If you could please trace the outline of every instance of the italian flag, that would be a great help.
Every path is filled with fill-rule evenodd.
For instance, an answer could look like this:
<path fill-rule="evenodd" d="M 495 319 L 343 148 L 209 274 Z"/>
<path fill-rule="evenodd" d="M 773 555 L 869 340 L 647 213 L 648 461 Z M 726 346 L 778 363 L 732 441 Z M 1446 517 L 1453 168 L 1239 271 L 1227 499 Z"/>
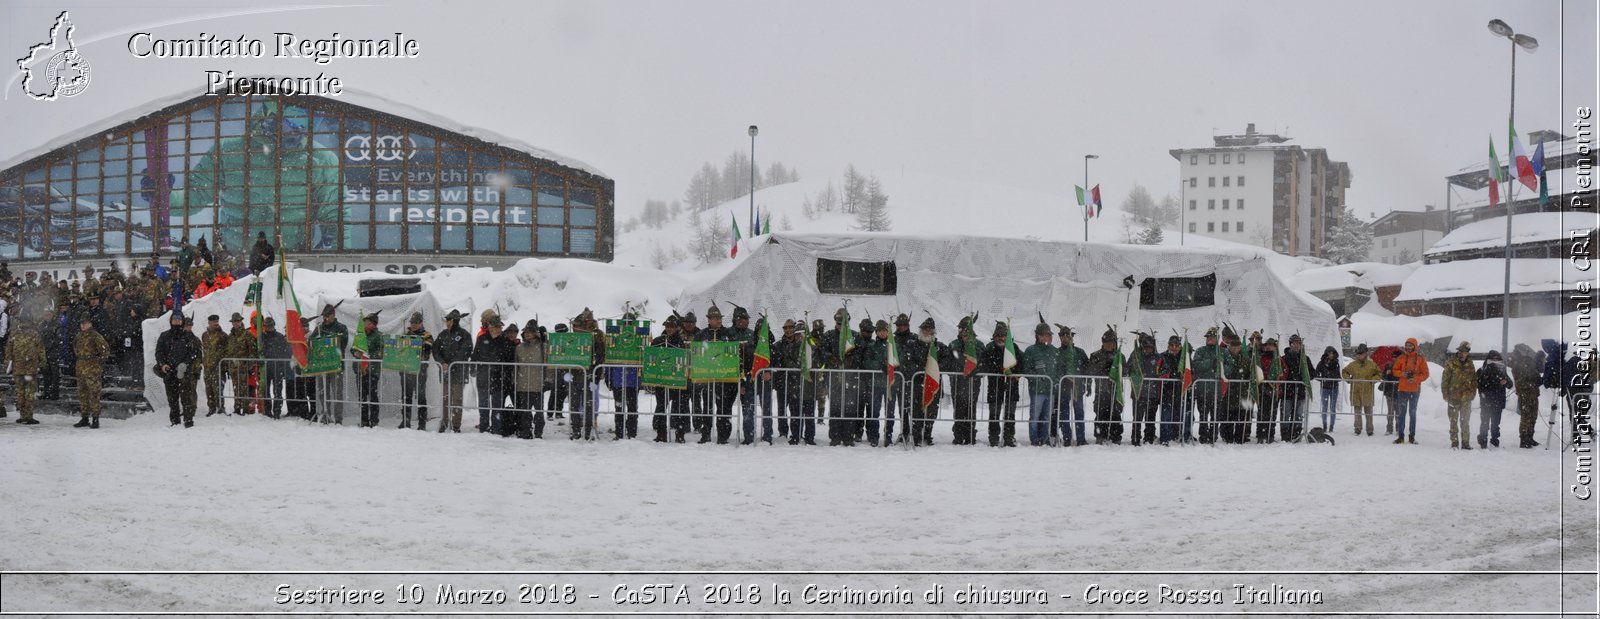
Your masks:
<path fill-rule="evenodd" d="M 1101 202 L 1099 187 L 1097 184 L 1088 190 L 1081 186 L 1075 186 L 1076 195 L 1079 205 L 1084 207 L 1086 217 L 1097 217 L 1099 213 Z"/>
<path fill-rule="evenodd" d="M 751 369 L 751 375 L 754 379 L 758 373 L 770 366 L 770 358 L 769 327 L 767 318 L 762 315 L 756 336 L 756 341 Z"/>
<path fill-rule="evenodd" d="M 1120 350 L 1116 350 L 1112 365 L 1108 378 L 1112 382 L 1115 402 L 1121 405 L 1124 401 L 1124 394 L 1122 382 L 1123 358 Z"/>
<path fill-rule="evenodd" d="M 845 355 L 854 349 L 855 345 L 853 334 L 850 327 L 850 316 L 846 310 L 839 333 L 839 338 L 838 347 L 840 360 L 842 361 Z"/>
<path fill-rule="evenodd" d="M 300 321 L 300 305 L 294 292 L 291 275 L 286 263 L 286 258 L 282 248 L 283 244 L 280 239 L 278 283 L 278 296 L 285 301 L 286 312 L 284 332 L 292 350 L 293 359 L 298 367 L 303 368 L 308 364 L 308 346 L 305 332 Z"/>
<path fill-rule="evenodd" d="M 358 353 L 361 360 L 360 369 L 362 372 L 366 372 L 369 364 L 368 353 L 368 340 L 364 326 L 364 312 L 360 312 L 356 325 L 356 334 L 353 339 L 350 347 L 350 351 Z"/>
<path fill-rule="evenodd" d="M 1007 333 L 1002 356 L 1002 373 L 1009 374 L 1017 366 L 1018 360 L 1014 352 L 1015 346 L 1011 332 L 1010 323 L 1008 320 L 1007 327 Z"/>
<path fill-rule="evenodd" d="M 895 337 L 892 336 L 887 339 L 887 361 L 886 359 L 887 386 L 892 388 L 894 384 L 898 367 L 898 350 Z"/>
<path fill-rule="evenodd" d="M 738 249 L 738 245 L 742 237 L 737 223 L 736 216 L 730 214 L 732 222 L 732 246 L 730 252 L 730 258 L 736 258 Z"/>
<path fill-rule="evenodd" d="M 935 353 L 937 346 L 936 342 L 928 345 L 928 353 L 925 362 L 922 390 L 922 404 L 924 408 L 931 405 L 939 392 L 941 375 L 938 367 Z"/>
<path fill-rule="evenodd" d="M 1179 374 L 1182 380 L 1181 384 L 1180 393 L 1187 392 L 1190 388 L 1194 381 L 1192 369 L 1189 364 L 1189 359 L 1192 353 L 1192 349 L 1190 344 L 1186 337 L 1179 351 Z"/>
<path fill-rule="evenodd" d="M 1508 180 L 1505 172 L 1501 169 L 1496 151 L 1491 136 L 1489 146 L 1489 164 L 1488 168 L 1489 176 L 1489 206 L 1492 207 L 1500 203 L 1499 192 L 1499 184 Z"/>
<path fill-rule="evenodd" d="M 1532 165 L 1531 161 L 1517 137 L 1514 122 L 1510 124 L 1509 137 L 1514 157 L 1514 162 L 1518 180 L 1531 190 L 1538 191 L 1538 177 Z"/>
<path fill-rule="evenodd" d="M 1300 373 L 1300 380 L 1307 391 L 1309 393 L 1312 388 L 1312 378 L 1310 370 L 1310 365 L 1309 358 L 1303 354 L 1299 356 Z"/>

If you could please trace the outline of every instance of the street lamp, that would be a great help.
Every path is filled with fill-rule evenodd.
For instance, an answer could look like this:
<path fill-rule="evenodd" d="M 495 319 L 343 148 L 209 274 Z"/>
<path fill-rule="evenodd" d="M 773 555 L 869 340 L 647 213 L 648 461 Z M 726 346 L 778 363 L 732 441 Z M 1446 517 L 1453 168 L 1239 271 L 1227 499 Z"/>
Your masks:
<path fill-rule="evenodd" d="M 755 169 L 755 139 L 759 132 L 757 125 L 750 125 L 748 128 L 748 134 L 751 139 L 750 166 L 750 206 L 749 215 L 747 219 L 747 225 L 753 225 L 754 219 L 754 191 Z M 760 232 L 757 230 L 751 230 L 751 236 L 753 237 Z"/>
<path fill-rule="evenodd" d="M 1509 325 L 1511 304 L 1510 291 L 1512 260 L 1512 228 L 1514 195 L 1516 182 L 1514 178 L 1508 185 L 1505 211 L 1506 221 L 1506 234 L 1504 252 L 1504 285 L 1502 303 L 1502 344 L 1500 350 L 1509 353 Z M 1515 64 L 1517 47 L 1521 47 L 1531 53 L 1538 48 L 1537 40 L 1527 35 L 1517 33 L 1505 22 L 1499 19 L 1493 19 L 1486 25 L 1493 35 L 1507 38 L 1511 42 L 1510 109 L 1508 117 L 1508 128 L 1514 127 L 1515 99 Z M 1487 171 L 1492 176 L 1498 176 L 1499 161 L 1494 161 L 1489 164 L 1496 167 Z M 1507 143 L 1508 153 L 1511 146 Z"/>
<path fill-rule="evenodd" d="M 1085 180 L 1084 187 L 1084 207 L 1083 211 L 1084 221 L 1084 241 L 1088 242 L 1089 209 L 1092 203 L 1092 197 L 1091 188 L 1089 184 L 1089 160 L 1098 158 L 1098 155 L 1092 154 L 1085 154 L 1084 159 Z"/>

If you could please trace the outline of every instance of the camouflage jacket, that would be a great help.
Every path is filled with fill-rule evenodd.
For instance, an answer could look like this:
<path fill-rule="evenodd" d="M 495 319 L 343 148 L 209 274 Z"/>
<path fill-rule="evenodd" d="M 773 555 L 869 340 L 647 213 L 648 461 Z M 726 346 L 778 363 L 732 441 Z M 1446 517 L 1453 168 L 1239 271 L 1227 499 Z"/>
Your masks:
<path fill-rule="evenodd" d="M 18 330 L 11 335 L 6 346 L 5 357 L 6 362 L 10 364 L 13 376 L 33 375 L 38 374 L 43 368 L 45 361 L 45 353 L 43 344 L 36 333 L 31 330 Z"/>
<path fill-rule="evenodd" d="M 81 331 L 74 337 L 73 349 L 77 364 L 78 371 L 80 375 L 86 370 L 100 371 L 102 366 L 110 351 L 107 341 L 96 331 L 91 329 L 86 331 Z"/>
<path fill-rule="evenodd" d="M 255 359 L 259 356 L 258 343 L 255 335 L 245 328 L 240 327 L 233 330 L 227 337 L 225 349 L 225 358 L 234 359 Z"/>
<path fill-rule="evenodd" d="M 208 327 L 201 338 L 202 356 L 202 364 L 208 368 L 216 368 L 227 352 L 228 335 L 220 327 L 213 329 Z"/>

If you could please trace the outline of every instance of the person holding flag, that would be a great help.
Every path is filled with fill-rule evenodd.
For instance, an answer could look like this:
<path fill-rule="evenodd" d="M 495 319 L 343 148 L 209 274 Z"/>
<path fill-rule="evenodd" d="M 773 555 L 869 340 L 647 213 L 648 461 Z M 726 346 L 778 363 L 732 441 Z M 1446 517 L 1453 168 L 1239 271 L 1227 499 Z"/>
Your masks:
<path fill-rule="evenodd" d="M 850 318 L 848 311 L 842 307 L 834 313 L 835 328 L 823 333 L 814 354 L 819 353 L 823 355 L 823 368 L 828 370 L 859 369 L 851 366 L 856 360 L 853 354 L 856 344 L 849 322 Z M 838 373 L 823 373 L 821 377 L 823 381 L 822 389 L 828 406 L 828 426 L 830 446 L 853 444 L 853 432 L 847 432 L 848 421 L 844 418 L 851 412 L 847 402 L 852 394 L 847 388 L 848 381 Z"/>
<path fill-rule="evenodd" d="M 780 437 L 788 435 L 786 390 L 781 387 L 787 376 L 774 377 L 774 373 L 767 369 L 774 367 L 774 338 L 770 330 L 770 321 L 764 313 L 757 320 L 757 327 L 754 334 L 749 373 L 751 385 L 761 406 L 762 416 L 761 440 L 769 445 L 773 444 L 773 419 L 777 417 Z M 792 318 L 785 326 L 785 336 L 794 329 Z M 776 394 L 776 410 L 774 410 L 774 398 Z"/>
<path fill-rule="evenodd" d="M 1145 378 L 1162 378 L 1158 365 L 1159 357 L 1155 350 L 1156 342 L 1153 334 L 1137 332 L 1135 350 L 1129 355 L 1127 367 L 1131 378 L 1132 391 L 1134 398 L 1131 444 L 1135 446 L 1156 442 L 1157 417 L 1161 404 L 1163 380 L 1145 380 Z"/>
<path fill-rule="evenodd" d="M 1090 355 L 1085 373 L 1098 377 L 1093 381 L 1094 397 L 1093 406 L 1095 413 L 1094 436 L 1096 445 L 1107 443 L 1121 444 L 1123 432 L 1122 421 L 1123 404 L 1122 375 L 1123 358 L 1118 346 L 1118 337 L 1114 328 L 1109 326 L 1102 336 L 1100 349 Z"/>
<path fill-rule="evenodd" d="M 1217 438 L 1217 413 L 1222 395 L 1220 381 L 1225 379 L 1222 372 L 1224 349 L 1219 344 L 1219 329 L 1213 325 L 1204 334 L 1205 345 L 1189 354 L 1188 368 L 1193 376 L 1194 386 L 1192 392 L 1195 407 L 1198 413 L 1199 426 L 1198 430 L 1199 440 L 1202 444 L 1213 444 Z"/>
<path fill-rule="evenodd" d="M 1010 375 L 1015 372 L 1022 354 L 1013 341 L 1007 323 L 997 321 L 989 343 L 980 355 L 978 368 L 979 373 L 988 375 L 986 397 L 989 413 L 988 438 L 990 447 L 1015 447 L 1015 414 L 1020 391 L 1017 379 Z"/>
<path fill-rule="evenodd" d="M 1314 363 L 1310 361 L 1304 350 L 1302 337 L 1298 333 L 1290 335 L 1288 347 L 1281 358 L 1283 386 L 1280 399 L 1283 407 L 1283 417 L 1280 424 L 1282 439 L 1287 442 L 1297 442 L 1304 429 L 1307 416 L 1309 396 L 1311 392 Z"/>
<path fill-rule="evenodd" d="M 360 428 L 377 428 L 380 415 L 379 393 L 385 345 L 384 335 L 378 331 L 379 312 L 375 312 L 364 315 L 361 320 L 362 325 L 351 347 L 352 353 L 361 361 L 357 364 L 358 382 L 358 396 L 360 404 L 361 421 Z"/>
<path fill-rule="evenodd" d="M 1239 335 L 1230 328 L 1225 327 L 1223 337 L 1225 349 L 1220 355 L 1219 384 L 1218 388 L 1221 398 L 1220 425 L 1218 434 L 1223 443 L 1240 444 L 1248 442 L 1248 418 L 1244 402 L 1250 391 L 1247 387 L 1254 368 L 1252 358 L 1244 351 Z M 1228 388 L 1229 383 L 1237 384 L 1235 388 Z"/>
<path fill-rule="evenodd" d="M 1084 374 L 1088 361 L 1088 356 L 1082 349 L 1074 345 L 1075 331 L 1064 325 L 1056 324 L 1060 340 L 1058 352 L 1060 359 L 1060 368 L 1065 380 L 1060 382 L 1061 387 L 1057 409 L 1060 420 L 1061 435 L 1065 446 L 1082 446 L 1087 444 L 1084 422 L 1085 418 L 1083 400 L 1088 383 L 1076 377 Z"/>
<path fill-rule="evenodd" d="M 319 407 L 323 424 L 331 422 L 342 425 L 344 405 L 344 370 L 342 362 L 339 370 L 316 377 L 316 392 L 323 400 Z M 339 321 L 336 314 L 336 305 L 326 303 L 321 312 L 321 321 L 311 335 L 312 339 L 333 338 L 333 344 L 342 359 L 348 350 L 350 336 L 348 327 Z"/>
<path fill-rule="evenodd" d="M 859 376 L 866 384 L 862 386 L 863 395 L 867 396 L 864 420 L 864 433 L 868 445 L 873 447 L 888 446 L 892 443 L 894 414 L 884 406 L 893 376 L 898 353 L 895 349 L 888 322 L 879 320 L 872 325 L 874 338 L 862 348 L 862 369 L 872 370 L 876 373 Z M 886 417 L 884 441 L 879 440 L 879 415 Z"/>
<path fill-rule="evenodd" d="M 950 363 L 952 349 L 939 342 L 936 336 L 936 321 L 930 316 L 920 324 L 918 337 L 914 341 L 907 357 L 919 359 L 922 378 L 912 410 L 912 423 L 911 432 L 914 445 L 933 445 L 933 427 L 938 415 L 938 408 L 941 397 L 942 373 L 957 371 Z"/>
<path fill-rule="evenodd" d="M 753 373 L 756 332 L 750 328 L 750 316 L 748 310 L 735 304 L 732 314 L 733 327 L 727 329 L 727 335 L 734 341 L 739 342 L 740 366 L 740 378 L 737 388 L 737 393 L 742 422 L 742 432 L 741 445 L 753 445 L 755 438 L 755 405 L 758 394 L 753 383 Z"/>
<path fill-rule="evenodd" d="M 1051 327 L 1040 313 L 1040 320 L 1035 329 L 1035 342 L 1021 354 L 1020 373 L 1029 375 L 1030 410 L 1029 439 L 1031 446 L 1048 446 L 1058 434 L 1056 419 L 1054 412 L 1055 397 L 1054 388 L 1062 377 L 1060 352 L 1053 344 Z"/>
<path fill-rule="evenodd" d="M 1158 430 L 1158 441 L 1164 446 L 1173 441 L 1182 440 L 1190 434 L 1185 406 L 1187 391 L 1192 379 L 1187 367 L 1187 345 L 1177 334 L 1168 337 L 1166 351 L 1157 356 L 1155 376 L 1164 380 L 1159 381 L 1160 426 Z"/>
<path fill-rule="evenodd" d="M 980 388 L 976 377 L 980 347 L 973 328 L 974 316 L 962 317 L 958 325 L 958 337 L 948 345 L 948 354 L 954 367 L 951 388 L 954 404 L 953 445 L 973 445 L 976 441 L 975 410 Z"/>
<path fill-rule="evenodd" d="M 285 400 L 285 384 L 290 375 L 290 369 L 293 362 L 293 349 L 287 338 L 276 329 L 276 321 L 274 317 L 268 316 L 263 319 L 263 330 L 260 338 L 262 357 L 264 361 L 259 391 L 264 399 L 262 412 L 275 419 L 281 418 Z"/>

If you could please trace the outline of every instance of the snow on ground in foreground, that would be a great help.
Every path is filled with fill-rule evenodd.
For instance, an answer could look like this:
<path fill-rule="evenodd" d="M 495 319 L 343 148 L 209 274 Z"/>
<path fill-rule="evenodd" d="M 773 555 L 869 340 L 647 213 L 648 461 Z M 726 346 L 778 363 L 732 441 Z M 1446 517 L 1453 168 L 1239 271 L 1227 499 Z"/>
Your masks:
<path fill-rule="evenodd" d="M 1554 449 L 1450 451 L 1442 409 L 1430 407 L 1423 413 L 1418 446 L 1394 446 L 1384 435 L 1352 437 L 1348 418 L 1339 421 L 1337 447 L 1285 445 L 991 449 L 948 445 L 949 423 L 941 423 L 939 445 L 919 450 L 769 446 L 661 445 L 647 441 L 574 443 L 555 425 L 541 441 L 396 430 L 392 408 L 376 431 L 238 416 L 201 418 L 193 429 L 169 428 L 162 414 L 146 414 L 93 431 L 71 429 L 69 418 L 49 416 L 35 428 L 0 423 L 0 447 L 9 462 L 0 476 L 0 502 L 13 517 L 0 570 L 236 570 L 243 569 L 424 570 L 941 570 L 1554 570 L 1560 564 L 1559 514 L 1574 462 Z M 909 576 L 898 581 L 921 592 L 932 582 L 1040 586 L 1075 595 L 1048 610 L 1190 610 L 1171 606 L 1109 607 L 1080 605 L 1085 584 L 1152 587 L 1160 581 L 1212 588 L 1243 582 L 1323 588 L 1327 604 L 1315 610 L 1555 610 L 1554 576 L 987 576 Z M 437 582 L 513 588 L 511 576 L 6 576 L 4 610 L 283 610 L 268 603 L 277 584 L 378 587 L 393 601 L 396 583 L 422 582 L 432 597 Z M 774 576 L 531 576 L 521 582 L 577 582 L 602 596 L 589 609 L 629 610 L 608 603 L 615 582 L 771 582 Z M 1594 566 L 1594 504 L 1566 499 L 1566 557 L 1572 570 Z M 1593 576 L 1568 580 L 1567 608 L 1594 603 Z M 890 577 L 804 576 L 822 584 L 868 586 Z M 1503 439 L 1515 446 L 1516 420 L 1508 414 Z"/>

